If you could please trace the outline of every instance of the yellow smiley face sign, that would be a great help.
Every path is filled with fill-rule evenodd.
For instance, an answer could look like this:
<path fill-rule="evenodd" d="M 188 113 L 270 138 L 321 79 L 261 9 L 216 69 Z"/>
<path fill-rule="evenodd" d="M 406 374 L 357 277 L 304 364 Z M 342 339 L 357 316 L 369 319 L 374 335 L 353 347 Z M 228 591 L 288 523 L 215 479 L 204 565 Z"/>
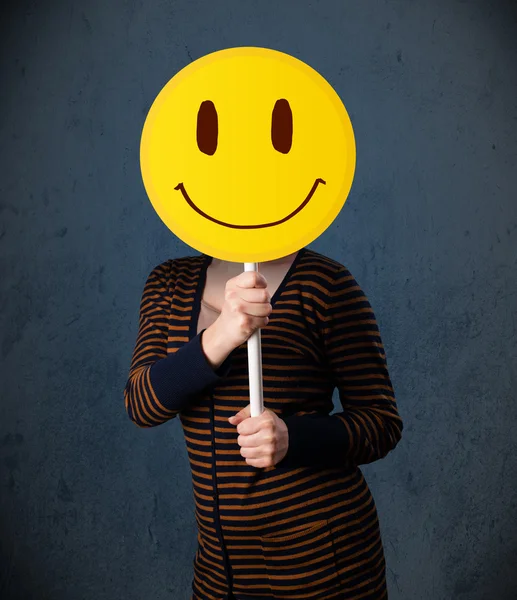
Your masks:
<path fill-rule="evenodd" d="M 347 111 L 334 89 L 319 73 L 300 60 L 279 51 L 257 47 L 237 47 L 214 52 L 191 63 L 176 74 L 162 89 L 151 106 L 143 128 L 140 153 L 143 182 L 155 210 L 171 231 L 186 243 L 201 252 L 223 260 L 235 262 L 263 262 L 280 258 L 299 250 L 322 234 L 339 213 L 350 191 L 355 170 L 356 152 L 353 130 Z"/>

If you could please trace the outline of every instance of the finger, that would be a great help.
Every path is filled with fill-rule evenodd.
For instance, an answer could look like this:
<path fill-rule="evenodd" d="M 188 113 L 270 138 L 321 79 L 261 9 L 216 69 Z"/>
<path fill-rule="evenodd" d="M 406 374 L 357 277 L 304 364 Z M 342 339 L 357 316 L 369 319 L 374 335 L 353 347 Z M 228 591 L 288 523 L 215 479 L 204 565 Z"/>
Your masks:
<path fill-rule="evenodd" d="M 260 431 L 264 424 L 264 420 L 262 415 L 254 417 L 250 417 L 240 422 L 237 426 L 237 433 L 244 435 L 251 435 L 256 433 Z"/>
<path fill-rule="evenodd" d="M 261 430 L 256 433 L 252 434 L 242 434 L 238 435 L 237 442 L 241 448 L 244 447 L 248 448 L 259 447 L 267 444 L 268 439 L 264 439 L 265 437 L 262 430 Z"/>
<path fill-rule="evenodd" d="M 254 459 L 254 460 L 266 457 L 267 453 L 260 447 L 241 447 L 240 452 L 241 456 L 248 459 Z"/>
<path fill-rule="evenodd" d="M 262 446 L 257 448 L 241 448 L 240 451 L 242 457 L 246 459 L 246 461 L 251 460 L 262 460 L 266 461 L 271 459 L 271 454 L 266 450 Z"/>
<path fill-rule="evenodd" d="M 269 304 L 264 304 L 248 303 L 244 302 L 242 305 L 241 312 L 251 317 L 257 317 L 261 318 L 268 317 L 272 311 L 272 305 L 268 303 Z"/>
<path fill-rule="evenodd" d="M 237 425 L 243 421 L 245 419 L 250 417 L 250 404 L 247 405 L 247 406 L 234 415 L 228 418 L 229 422 L 233 425 Z"/>
<path fill-rule="evenodd" d="M 246 458 L 245 460 L 246 464 L 253 467 L 258 468 L 264 469 L 269 467 L 274 466 L 272 461 L 266 457 L 261 457 L 263 458 L 254 459 Z"/>
<path fill-rule="evenodd" d="M 270 303 L 271 296 L 267 288 L 240 288 L 237 292 L 241 299 L 245 301 L 250 303 L 254 303 L 265 304 Z"/>
<path fill-rule="evenodd" d="M 267 287 L 267 282 L 265 278 L 262 274 L 257 271 L 245 271 L 234 278 L 236 286 L 242 288 L 263 288 Z"/>

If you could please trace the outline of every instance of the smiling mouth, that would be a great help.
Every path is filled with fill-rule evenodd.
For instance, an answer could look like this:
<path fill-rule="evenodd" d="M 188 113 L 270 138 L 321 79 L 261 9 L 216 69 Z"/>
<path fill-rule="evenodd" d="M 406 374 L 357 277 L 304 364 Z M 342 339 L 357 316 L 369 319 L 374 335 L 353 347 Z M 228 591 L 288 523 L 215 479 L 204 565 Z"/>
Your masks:
<path fill-rule="evenodd" d="M 174 189 L 180 191 L 190 207 L 203 217 L 219 225 L 231 228 L 240 229 L 252 229 L 269 227 L 281 224 L 287 221 L 293 217 L 305 207 L 310 200 L 319 184 L 327 184 L 322 178 L 317 178 L 304 201 L 293 211 L 282 219 L 276 221 L 254 225 L 240 225 L 228 223 L 217 219 L 209 215 L 197 207 L 193 201 L 190 198 L 185 188 L 183 183 L 179 183 Z"/>

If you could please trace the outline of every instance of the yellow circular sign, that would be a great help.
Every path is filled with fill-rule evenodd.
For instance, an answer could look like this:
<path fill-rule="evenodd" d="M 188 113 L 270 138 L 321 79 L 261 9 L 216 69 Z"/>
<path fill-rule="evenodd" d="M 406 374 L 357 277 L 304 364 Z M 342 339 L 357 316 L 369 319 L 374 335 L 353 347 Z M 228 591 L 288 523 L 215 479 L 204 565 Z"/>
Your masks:
<path fill-rule="evenodd" d="M 186 243 L 201 252 L 223 260 L 235 262 L 263 262 L 283 257 L 307 245 L 324 232 L 341 210 L 352 185 L 356 160 L 355 138 L 349 116 L 337 93 L 319 73 L 300 60 L 279 51 L 257 47 L 236 47 L 211 53 L 189 64 L 175 75 L 162 89 L 151 106 L 143 128 L 140 153 L 143 182 L 155 210 L 171 231 Z"/>

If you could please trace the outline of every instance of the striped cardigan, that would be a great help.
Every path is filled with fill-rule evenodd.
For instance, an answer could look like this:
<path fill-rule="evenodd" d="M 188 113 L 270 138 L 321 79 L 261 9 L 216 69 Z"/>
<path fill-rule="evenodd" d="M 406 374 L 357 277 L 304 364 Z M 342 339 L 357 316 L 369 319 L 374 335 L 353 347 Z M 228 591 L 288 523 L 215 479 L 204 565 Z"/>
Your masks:
<path fill-rule="evenodd" d="M 321 599 L 378 600 L 387 598 L 384 554 L 375 502 L 359 466 L 383 458 L 400 441 L 403 425 L 398 413 L 383 346 L 372 307 L 354 277 L 343 264 L 305 247 L 300 250 L 273 297 L 269 324 L 261 329 L 264 404 L 286 422 L 290 444 L 286 455 L 276 466 L 261 469 L 248 465 L 240 454 L 236 429 L 227 419 L 249 403 L 247 343 L 236 348 L 216 370 L 209 365 L 201 346 L 202 331 L 195 333 L 210 256 L 204 254 L 167 260 L 153 268 L 146 281 L 141 299 L 139 327 L 124 395 L 127 416 L 140 428 L 154 427 L 178 416 L 184 433 L 192 475 L 198 539 L 191 599 Z M 334 409 L 332 394 L 337 386 L 343 411 L 328 414 Z"/>

